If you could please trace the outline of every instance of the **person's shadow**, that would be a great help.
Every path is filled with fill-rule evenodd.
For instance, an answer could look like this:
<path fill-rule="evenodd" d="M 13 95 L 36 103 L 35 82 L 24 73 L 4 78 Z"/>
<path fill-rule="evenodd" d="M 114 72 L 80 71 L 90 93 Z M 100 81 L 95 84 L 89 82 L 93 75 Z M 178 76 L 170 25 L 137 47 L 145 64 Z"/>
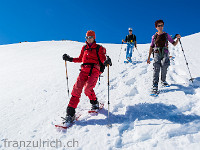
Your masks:
<path fill-rule="evenodd" d="M 186 95 L 190 94 L 191 95 L 196 94 L 195 90 L 198 88 L 200 88 L 200 77 L 196 77 L 198 78 L 194 78 L 193 84 L 192 82 L 189 86 L 185 86 L 178 84 L 171 84 L 171 86 L 175 86 L 178 88 L 165 89 L 162 91 L 166 92 L 170 92 L 181 91 L 185 93 Z"/>
<path fill-rule="evenodd" d="M 77 125 L 81 126 L 94 125 L 98 125 L 105 126 L 109 124 L 120 124 L 119 131 L 119 136 L 121 137 L 124 131 L 129 129 L 130 128 L 134 128 L 130 125 L 135 122 L 133 121 L 140 120 L 146 120 L 155 119 L 159 120 L 161 119 L 170 121 L 173 125 L 173 123 L 180 124 L 186 124 L 195 121 L 200 122 L 200 116 L 193 114 L 195 115 L 186 115 L 179 111 L 177 107 L 174 105 L 168 105 L 161 103 L 140 103 L 133 106 L 130 106 L 126 107 L 126 114 L 116 115 L 110 112 L 109 115 L 109 123 L 107 119 L 93 119 L 89 118 L 88 120 L 81 120 L 76 122 Z M 177 86 L 179 91 L 184 91 L 186 95 L 187 94 L 195 94 L 195 89 L 200 88 L 200 77 L 199 77 L 195 79 L 194 84 L 193 86 L 184 87 L 184 86 L 176 84 L 175 86 Z M 107 118 L 108 110 L 107 111 L 104 107 L 99 113 L 99 115 L 102 114 L 106 116 L 106 118 Z M 117 141 L 117 146 L 120 147 L 121 145 L 121 140 Z M 168 92 L 173 91 L 178 90 L 176 89 L 169 89 Z M 152 124 L 148 123 L 145 125 L 158 125 L 156 124 Z"/>
<path fill-rule="evenodd" d="M 137 120 L 160 119 L 167 120 L 174 123 L 183 124 L 191 122 L 196 120 L 200 120 L 200 116 L 196 115 L 186 115 L 180 112 L 179 111 L 175 105 L 168 105 L 161 103 L 143 103 L 132 106 L 129 106 L 127 107 L 125 115 L 116 115 L 110 112 L 109 115 L 109 120 L 110 124 L 121 124 L 125 123 L 125 124 L 134 122 L 137 118 Z M 92 119 L 88 120 L 79 121 L 75 124 L 82 126 L 91 125 L 106 125 L 108 124 L 108 120 L 106 119 Z M 108 112 L 106 109 L 102 109 L 99 113 L 104 115 L 107 116 Z"/>
<path fill-rule="evenodd" d="M 108 123 L 113 125 L 116 124 L 121 124 L 118 128 L 119 134 L 118 138 L 116 140 L 115 146 L 118 148 L 122 148 L 123 144 L 122 142 L 122 138 L 124 131 L 134 129 L 134 121 L 137 120 L 141 120 L 156 119 L 161 120 L 159 119 L 167 120 L 173 123 L 184 124 L 192 122 L 196 120 L 196 121 L 200 122 L 200 116 L 196 115 L 186 115 L 178 111 L 177 107 L 174 105 L 168 105 L 161 103 L 153 103 L 155 104 L 149 103 L 140 103 L 142 104 L 137 104 L 133 106 L 129 106 L 127 107 L 125 115 L 116 115 L 110 112 L 109 123 L 107 119 L 93 119 L 82 121 L 82 120 L 77 122 L 76 124 L 81 126 L 94 125 L 99 125 L 104 126 L 108 125 Z M 104 109 L 102 109 L 99 113 L 103 114 L 107 116 L 108 111 Z M 158 124 L 146 123 L 145 125 L 160 125 Z M 176 134 L 172 133 L 174 134 L 170 134 L 171 137 L 176 136 Z M 108 134 L 107 132 L 107 136 L 110 136 L 109 132 Z M 200 128 L 196 129 L 200 131 Z M 167 124 L 171 124 L 169 123 L 164 123 Z M 98 134 L 99 130 L 97 130 Z"/>

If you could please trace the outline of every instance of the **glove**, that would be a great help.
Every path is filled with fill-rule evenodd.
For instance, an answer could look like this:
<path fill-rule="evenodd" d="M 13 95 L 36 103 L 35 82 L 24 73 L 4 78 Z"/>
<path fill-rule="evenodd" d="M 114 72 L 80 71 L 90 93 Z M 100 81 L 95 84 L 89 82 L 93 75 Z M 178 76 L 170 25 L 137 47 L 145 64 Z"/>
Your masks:
<path fill-rule="evenodd" d="M 63 55 L 63 60 L 72 62 L 73 60 L 73 58 L 66 54 Z"/>
<path fill-rule="evenodd" d="M 175 38 L 180 39 L 181 38 L 180 34 L 176 34 L 173 39 L 177 39 Z"/>
<path fill-rule="evenodd" d="M 109 57 L 108 55 L 107 58 L 104 62 L 105 67 L 106 66 L 108 65 L 112 66 L 112 63 L 110 58 Z"/>
<path fill-rule="evenodd" d="M 179 34 L 177 34 L 172 38 L 175 39 L 177 38 L 175 37 Z"/>

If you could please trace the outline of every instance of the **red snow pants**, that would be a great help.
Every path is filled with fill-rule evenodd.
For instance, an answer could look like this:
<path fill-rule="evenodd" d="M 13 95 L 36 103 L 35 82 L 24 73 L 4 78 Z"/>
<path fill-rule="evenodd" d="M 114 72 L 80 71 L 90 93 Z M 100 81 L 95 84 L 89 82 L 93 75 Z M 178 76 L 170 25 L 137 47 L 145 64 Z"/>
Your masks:
<path fill-rule="evenodd" d="M 89 77 L 91 67 L 87 65 L 86 66 L 82 66 L 79 75 L 75 84 L 73 87 L 72 93 L 71 94 L 72 96 L 68 105 L 68 107 L 78 108 L 77 107 L 78 103 L 79 103 L 83 87 L 85 86 L 84 91 L 85 95 L 89 97 L 90 100 L 96 100 L 96 96 L 94 91 L 93 89 L 96 85 L 98 78 L 100 74 L 100 71 L 96 68 L 94 67 L 90 76 Z"/>

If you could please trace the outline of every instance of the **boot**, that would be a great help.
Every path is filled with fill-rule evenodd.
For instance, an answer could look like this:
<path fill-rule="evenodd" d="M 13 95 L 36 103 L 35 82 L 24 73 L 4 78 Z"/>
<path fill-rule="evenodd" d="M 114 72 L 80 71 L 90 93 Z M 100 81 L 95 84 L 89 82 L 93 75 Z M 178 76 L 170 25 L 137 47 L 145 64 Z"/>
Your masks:
<path fill-rule="evenodd" d="M 168 87 L 170 85 L 165 81 L 161 81 L 161 85 L 165 87 Z"/>
<path fill-rule="evenodd" d="M 71 107 L 67 107 L 67 111 L 66 109 L 67 113 L 65 118 L 63 118 L 63 125 L 64 123 L 66 127 L 67 126 L 71 124 L 71 122 L 72 124 L 75 119 L 75 108 Z"/>
<path fill-rule="evenodd" d="M 90 100 L 90 102 L 92 105 L 91 111 L 92 110 L 98 110 L 99 108 L 99 102 L 96 100 L 98 99 L 94 100 Z"/>
<path fill-rule="evenodd" d="M 154 83 L 152 89 L 152 94 L 157 94 L 158 92 L 158 83 Z"/>

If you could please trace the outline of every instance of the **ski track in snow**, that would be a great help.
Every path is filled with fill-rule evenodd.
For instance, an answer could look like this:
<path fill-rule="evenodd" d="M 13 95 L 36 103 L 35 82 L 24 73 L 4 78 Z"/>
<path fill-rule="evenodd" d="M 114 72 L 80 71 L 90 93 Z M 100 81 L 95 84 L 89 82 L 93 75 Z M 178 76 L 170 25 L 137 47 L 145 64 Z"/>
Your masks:
<path fill-rule="evenodd" d="M 169 47 L 172 58 L 167 77 L 167 81 L 172 85 L 164 88 L 159 85 L 161 92 L 158 97 L 153 97 L 149 96 L 152 84 L 153 67 L 152 60 L 150 65 L 145 64 L 148 54 L 149 44 L 138 44 L 138 49 L 142 56 L 140 58 L 136 50 L 133 54 L 134 64 L 124 64 L 125 53 L 124 49 L 127 45 L 123 45 L 120 59 L 119 57 L 121 44 L 102 44 L 107 50 L 108 55 L 112 58 L 113 65 L 110 69 L 110 121 L 112 128 L 107 127 L 108 120 L 107 119 L 108 108 L 107 101 L 107 68 L 98 82 L 95 88 L 96 94 L 100 102 L 105 103 L 104 108 L 100 111 L 98 115 L 88 115 L 87 112 L 90 108 L 89 100 L 83 93 L 79 104 L 77 110 L 82 115 L 76 123 L 68 131 L 57 131 L 53 125 L 61 123 L 61 116 L 65 116 L 66 108 L 69 100 L 67 92 L 64 61 L 62 59 L 62 55 L 66 53 L 73 57 L 79 56 L 80 50 L 84 43 L 69 41 L 56 41 L 13 44 L 0 46 L 0 64 L 3 64 L 0 71 L 0 94 L 1 98 L 0 113 L 0 119 L 1 123 L 0 128 L 0 149 L 5 149 L 4 144 L 5 138 L 12 141 L 17 140 L 33 141 L 40 140 L 59 140 L 63 142 L 69 141 L 74 139 L 78 142 L 78 146 L 70 149 L 81 149 L 85 150 L 92 149 L 160 149 L 191 149 L 195 150 L 200 148 L 200 97 L 199 52 L 200 45 L 198 41 L 200 37 L 200 33 L 181 38 L 192 75 L 195 79 L 193 84 L 189 82 L 189 75 L 179 43 L 175 48 L 170 43 Z M 69 87 L 71 93 L 72 88 L 78 76 L 80 64 L 68 63 Z M 57 149 L 65 149 L 63 146 Z M 47 147 L 39 149 L 49 149 Z"/>

